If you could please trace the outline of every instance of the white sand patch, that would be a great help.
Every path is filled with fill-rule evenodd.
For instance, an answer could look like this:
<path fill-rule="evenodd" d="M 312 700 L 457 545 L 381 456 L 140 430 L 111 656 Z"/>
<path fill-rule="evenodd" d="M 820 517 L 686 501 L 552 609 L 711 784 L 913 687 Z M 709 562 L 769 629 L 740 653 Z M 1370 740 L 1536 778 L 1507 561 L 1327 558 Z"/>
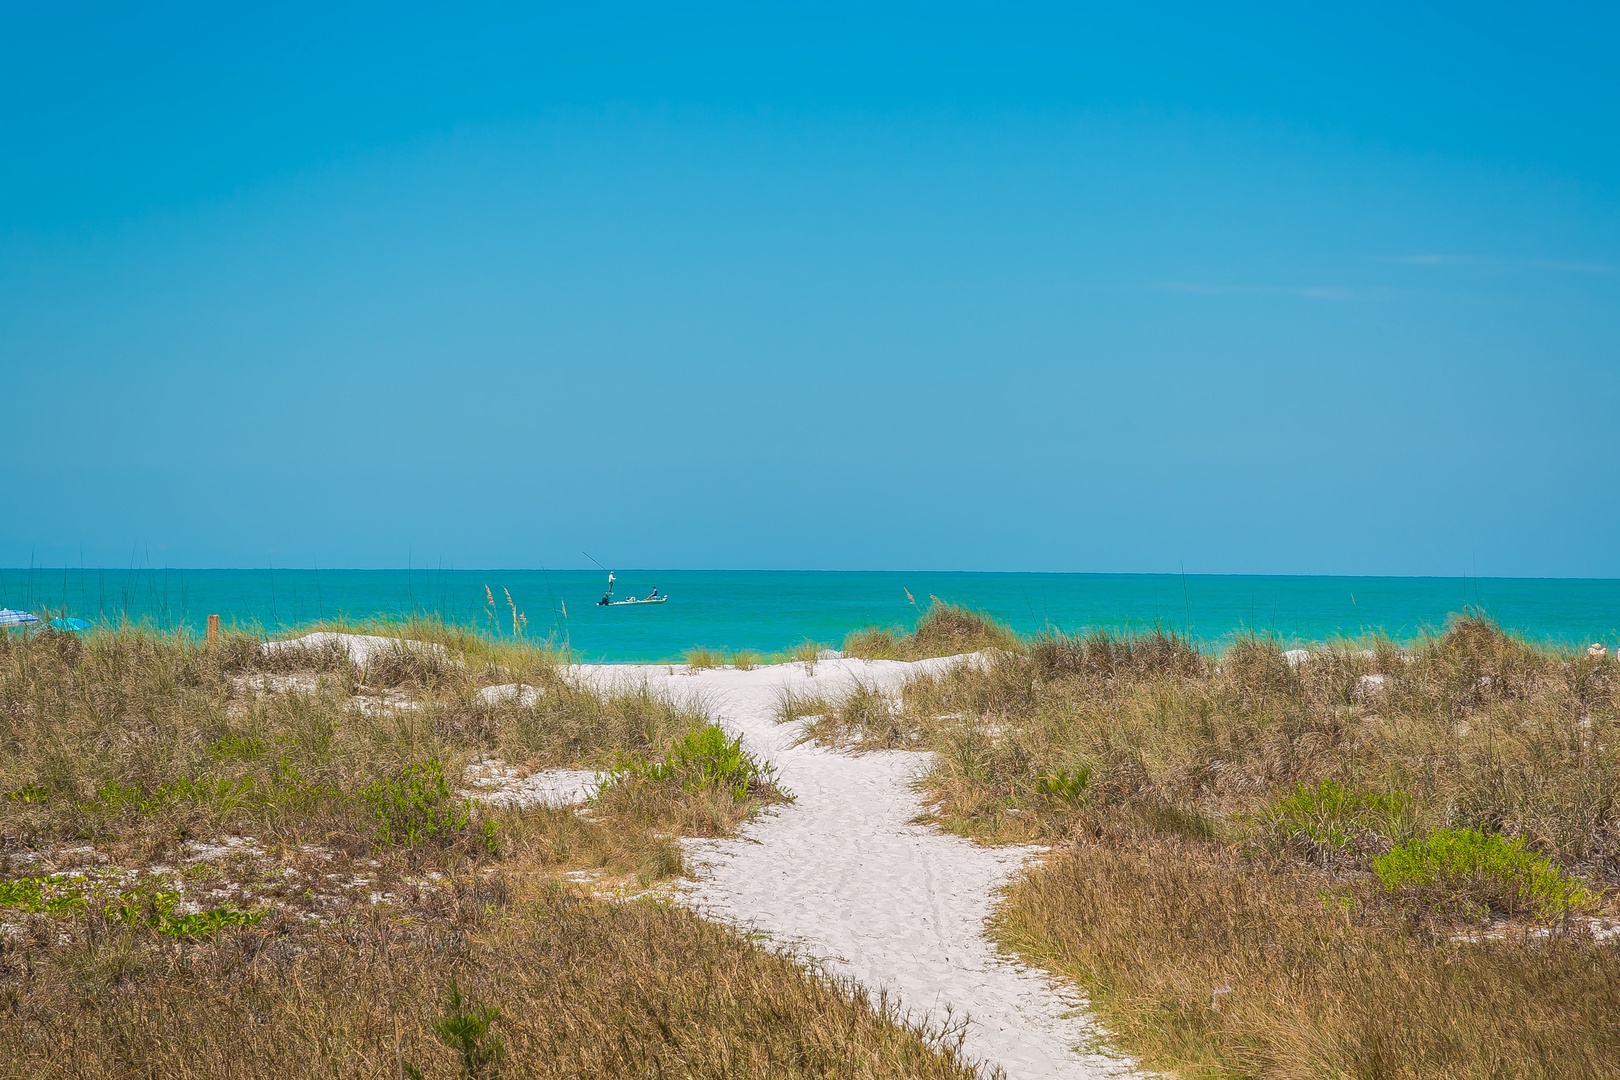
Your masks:
<path fill-rule="evenodd" d="M 385 692 L 378 694 L 356 694 L 347 702 L 346 708 L 369 717 L 380 716 L 390 712 L 421 710 L 422 706 L 404 694 L 393 692 Z"/>
<path fill-rule="evenodd" d="M 1375 673 L 1361 675 L 1358 680 L 1357 687 L 1358 695 L 1365 699 L 1375 698 L 1383 694 L 1387 688 L 1387 677 L 1382 674 Z"/>
<path fill-rule="evenodd" d="M 557 809 L 584 804 L 595 794 L 603 779 L 603 774 L 594 771 L 559 769 L 527 773 L 498 759 L 488 759 L 468 766 L 463 779 L 468 788 L 463 795 L 498 807 L 520 809 L 541 807 Z"/>
<path fill-rule="evenodd" d="M 265 855 L 254 837 L 233 835 L 213 840 L 187 840 L 182 845 L 185 862 L 192 863 L 232 857 L 259 857 Z"/>
<path fill-rule="evenodd" d="M 782 693 L 840 695 L 859 682 L 896 691 L 909 674 L 946 668 L 958 658 L 914 663 L 828 659 L 813 666 L 796 663 L 743 671 L 616 665 L 575 667 L 574 676 L 598 686 L 641 685 L 682 698 L 699 697 L 751 752 L 771 762 L 796 801 L 747 824 L 738 839 L 687 842 L 699 878 L 681 897 L 703 914 L 764 932 L 838 974 L 855 978 L 871 991 L 886 990 L 905 1008 L 936 1023 L 967 1020 L 964 1050 L 969 1057 L 1004 1069 L 1009 1079 L 1120 1076 L 1136 1071 L 1131 1063 L 1095 1052 L 1098 1031 L 1075 992 L 1000 955 L 984 934 L 996 893 L 1038 850 L 1027 847 L 987 848 L 910 822 L 925 809 L 910 783 L 928 763 L 925 754 L 886 750 L 852 757 L 813 744 L 797 745 L 799 725 L 776 725 L 773 715 Z"/>
<path fill-rule="evenodd" d="M 540 699 L 542 691 L 539 687 L 518 683 L 512 683 L 486 687 L 479 690 L 477 696 L 483 701 L 490 704 L 516 703 L 526 708 L 533 707 Z"/>
<path fill-rule="evenodd" d="M 382 636 L 350 634 L 324 631 L 307 634 L 297 638 L 268 641 L 261 644 L 261 650 L 267 655 L 292 651 L 320 652 L 336 648 L 347 653 L 351 661 L 358 667 L 365 667 L 373 657 L 398 649 L 416 650 L 445 660 L 450 656 L 441 644 Z"/>
<path fill-rule="evenodd" d="M 283 694 L 296 694 L 315 695 L 319 689 L 319 676 L 307 674 L 279 674 L 271 673 L 240 676 L 233 679 L 233 684 L 240 693 Z"/>

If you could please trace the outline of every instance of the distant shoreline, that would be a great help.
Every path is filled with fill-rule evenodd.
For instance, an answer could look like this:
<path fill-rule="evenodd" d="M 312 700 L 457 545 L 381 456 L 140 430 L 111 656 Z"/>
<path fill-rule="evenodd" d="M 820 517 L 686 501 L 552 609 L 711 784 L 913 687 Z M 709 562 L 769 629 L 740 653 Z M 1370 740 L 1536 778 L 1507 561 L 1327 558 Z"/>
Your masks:
<path fill-rule="evenodd" d="M 643 595 L 655 586 L 671 600 L 655 608 L 598 609 L 606 578 L 599 570 L 68 570 L 0 569 L 0 606 L 116 623 L 125 620 L 200 633 L 208 614 L 219 614 L 225 624 L 277 635 L 331 623 L 350 625 L 425 617 L 499 637 L 518 636 L 568 645 L 577 657 L 595 662 L 667 662 L 694 648 L 780 653 L 810 641 L 834 647 L 857 628 L 911 626 L 933 597 L 982 612 L 1026 635 L 1043 631 L 1141 633 L 1160 627 L 1212 647 L 1250 633 L 1293 645 L 1362 639 L 1379 634 L 1403 642 L 1440 630 L 1453 614 L 1481 611 L 1507 630 L 1534 642 L 1570 646 L 1620 638 L 1620 580 L 980 572 L 617 570 L 616 596 Z"/>

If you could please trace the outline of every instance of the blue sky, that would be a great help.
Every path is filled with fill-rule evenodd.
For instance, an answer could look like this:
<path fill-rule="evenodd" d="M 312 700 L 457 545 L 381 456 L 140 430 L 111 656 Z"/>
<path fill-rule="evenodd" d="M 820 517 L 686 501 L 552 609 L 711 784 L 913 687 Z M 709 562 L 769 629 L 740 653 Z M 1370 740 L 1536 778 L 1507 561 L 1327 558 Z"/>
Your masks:
<path fill-rule="evenodd" d="M 0 6 L 0 405 L 11 437 L 0 457 L 0 565 L 307 566 L 569 566 L 588 551 L 619 566 L 867 568 L 1620 576 L 1620 15 L 1598 6 L 1314 6 L 926 5 L 344 7 Z"/>

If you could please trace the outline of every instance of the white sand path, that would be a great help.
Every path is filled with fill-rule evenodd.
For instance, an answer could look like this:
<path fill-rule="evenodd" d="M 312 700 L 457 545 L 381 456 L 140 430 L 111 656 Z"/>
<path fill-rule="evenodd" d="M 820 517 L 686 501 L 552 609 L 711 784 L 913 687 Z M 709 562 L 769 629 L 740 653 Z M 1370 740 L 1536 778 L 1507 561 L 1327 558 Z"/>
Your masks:
<path fill-rule="evenodd" d="M 1008 1079 L 1133 1075 L 1132 1063 L 1095 1052 L 1096 1029 L 1074 993 L 1000 955 L 984 934 L 996 893 L 1037 850 L 1025 847 L 989 848 L 909 822 L 924 809 L 911 783 L 928 762 L 925 754 L 890 750 L 851 756 L 814 745 L 796 745 L 798 727 L 773 721 L 782 692 L 836 696 L 862 681 L 896 692 L 908 674 L 956 661 L 906 663 L 841 659 L 818 661 L 812 675 L 802 663 L 741 671 L 725 669 L 694 672 L 663 666 L 606 665 L 575 668 L 576 674 L 597 685 L 646 680 L 653 690 L 701 700 L 724 726 L 742 737 L 747 749 L 774 764 L 795 801 L 747 824 L 737 839 L 691 842 L 687 853 L 700 869 L 684 899 L 705 915 L 762 932 L 871 990 L 885 991 L 905 1009 L 936 1024 L 967 1021 L 963 1049 L 970 1059 L 1004 1070 Z"/>

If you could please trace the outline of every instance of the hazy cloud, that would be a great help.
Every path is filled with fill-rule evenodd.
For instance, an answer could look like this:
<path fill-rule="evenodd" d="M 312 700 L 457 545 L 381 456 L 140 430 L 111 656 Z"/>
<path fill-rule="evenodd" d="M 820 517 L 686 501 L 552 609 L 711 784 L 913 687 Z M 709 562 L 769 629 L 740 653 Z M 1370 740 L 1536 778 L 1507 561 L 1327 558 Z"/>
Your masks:
<path fill-rule="evenodd" d="M 1487 260 L 1473 255 L 1437 253 L 1423 253 L 1400 256 L 1379 257 L 1377 261 L 1394 264 L 1431 266 L 1494 265 L 1495 260 Z"/>
<path fill-rule="evenodd" d="M 1620 271 L 1620 267 L 1613 264 L 1570 261 L 1539 260 L 1532 260 L 1532 265 L 1539 269 L 1578 273 L 1601 274 L 1612 274 Z"/>
<path fill-rule="evenodd" d="M 1165 291 L 1194 295 L 1283 295 L 1330 301 L 1367 301 L 1381 298 L 1389 292 L 1381 287 L 1366 288 L 1337 285 L 1294 286 L 1193 283 L 1170 283 L 1159 287 Z"/>
<path fill-rule="evenodd" d="M 1511 260 L 1460 254 L 1423 253 L 1410 255 L 1378 257 L 1376 261 L 1388 264 L 1423 266 L 1469 266 L 1499 269 L 1527 268 L 1575 273 L 1604 274 L 1620 273 L 1620 265 L 1598 262 L 1572 261 L 1544 259 Z"/>

